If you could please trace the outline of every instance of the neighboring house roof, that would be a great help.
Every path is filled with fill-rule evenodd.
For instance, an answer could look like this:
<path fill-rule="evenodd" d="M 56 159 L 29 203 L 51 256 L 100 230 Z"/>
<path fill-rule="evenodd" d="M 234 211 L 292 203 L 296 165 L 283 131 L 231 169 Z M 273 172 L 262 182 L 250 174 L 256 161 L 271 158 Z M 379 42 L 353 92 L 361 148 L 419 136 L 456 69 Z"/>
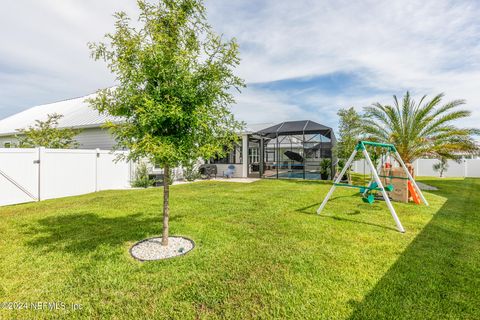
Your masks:
<path fill-rule="evenodd" d="M 48 115 L 55 113 L 63 115 L 59 122 L 59 128 L 71 127 L 76 128 L 93 128 L 102 126 L 105 122 L 110 121 L 117 122 L 121 119 L 119 118 L 102 114 L 88 106 L 90 105 L 84 100 L 94 97 L 95 93 L 87 96 L 62 101 L 33 107 L 22 112 L 13 115 L 4 119 L 0 120 L 0 136 L 6 136 L 16 134 L 18 129 L 22 129 L 34 125 L 36 120 L 45 121 Z"/>

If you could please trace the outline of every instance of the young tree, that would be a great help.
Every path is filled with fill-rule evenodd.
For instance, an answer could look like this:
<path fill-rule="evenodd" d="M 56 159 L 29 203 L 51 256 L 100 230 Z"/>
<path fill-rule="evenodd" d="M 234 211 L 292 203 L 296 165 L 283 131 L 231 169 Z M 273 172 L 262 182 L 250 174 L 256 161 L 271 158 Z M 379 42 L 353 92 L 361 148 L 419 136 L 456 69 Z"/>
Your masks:
<path fill-rule="evenodd" d="M 362 120 L 360 115 L 353 107 L 347 108 L 349 109 L 344 108 L 340 109 L 337 113 L 339 117 L 339 139 L 336 145 L 335 150 L 337 157 L 341 159 L 348 159 L 355 148 L 359 140 L 362 133 Z"/>
<path fill-rule="evenodd" d="M 337 157 L 345 162 L 350 156 L 355 148 L 355 147 L 360 139 L 362 132 L 362 122 L 361 117 L 357 111 L 353 107 L 347 108 L 349 109 L 344 108 L 340 109 L 337 113 L 339 117 L 339 139 L 335 147 L 334 151 Z M 347 176 L 349 181 L 351 181 L 350 170 L 347 170 Z"/>
<path fill-rule="evenodd" d="M 36 120 L 35 125 L 27 128 L 16 130 L 20 133 L 16 137 L 18 141 L 18 147 L 23 148 L 45 147 L 48 148 L 74 148 L 78 147 L 78 142 L 74 139 L 82 130 L 69 128 L 58 129 L 58 122 L 64 116 L 59 114 L 53 113 L 55 114 L 49 114 L 47 120 L 44 121 Z"/>
<path fill-rule="evenodd" d="M 441 157 L 439 160 L 439 162 L 433 165 L 433 170 L 439 172 L 439 174 L 441 178 L 443 177 L 443 173 L 448 170 L 449 165 L 448 164 L 448 159 Z"/>
<path fill-rule="evenodd" d="M 243 80 L 233 74 L 233 70 L 239 63 L 238 45 L 235 40 L 225 41 L 215 33 L 207 22 L 205 8 L 201 0 L 163 0 L 153 3 L 143 0 L 138 0 L 140 12 L 137 28 L 131 26 L 130 18 L 123 12 L 116 13 L 115 33 L 106 35 L 107 43 L 90 44 L 93 58 L 107 62 L 109 70 L 115 74 L 118 84 L 115 88 L 100 90 L 95 98 L 90 100 L 91 105 L 100 112 L 124 118 L 124 122 L 107 124 L 120 145 L 130 150 L 129 158 L 135 160 L 146 158 L 164 167 L 164 188 L 162 245 L 168 245 L 169 213 L 169 190 L 170 168 L 200 158 L 208 159 L 218 154 L 223 155 L 230 150 L 224 148 L 238 139 L 236 132 L 244 125 L 236 121 L 230 111 L 229 105 L 233 103 L 232 89 L 238 89 L 244 86 Z"/>

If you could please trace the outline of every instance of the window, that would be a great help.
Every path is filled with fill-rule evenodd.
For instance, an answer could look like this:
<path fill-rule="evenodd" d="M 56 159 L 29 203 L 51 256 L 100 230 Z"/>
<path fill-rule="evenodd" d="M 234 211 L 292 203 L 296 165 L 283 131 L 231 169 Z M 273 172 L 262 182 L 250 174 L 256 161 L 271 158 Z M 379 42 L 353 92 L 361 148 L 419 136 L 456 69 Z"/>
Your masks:
<path fill-rule="evenodd" d="M 273 162 L 277 161 L 275 159 L 275 153 L 274 151 L 266 150 L 266 157 L 265 161 L 268 162 Z"/>
<path fill-rule="evenodd" d="M 249 148 L 249 162 L 252 163 L 258 163 L 260 162 L 259 155 L 259 149 L 257 148 Z"/>

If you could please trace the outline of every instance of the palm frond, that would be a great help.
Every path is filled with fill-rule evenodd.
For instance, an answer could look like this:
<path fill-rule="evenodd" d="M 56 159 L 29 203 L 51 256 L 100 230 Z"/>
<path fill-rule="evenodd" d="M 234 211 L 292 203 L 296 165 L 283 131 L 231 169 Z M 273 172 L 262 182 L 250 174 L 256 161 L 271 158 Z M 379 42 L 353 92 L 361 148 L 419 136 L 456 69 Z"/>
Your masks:
<path fill-rule="evenodd" d="M 422 129 L 421 134 L 423 135 L 427 135 L 427 136 L 435 133 L 438 128 L 441 128 L 442 125 L 447 124 L 455 120 L 458 120 L 470 116 L 471 112 L 466 110 L 458 110 L 460 111 L 455 111 L 444 115 L 442 116 L 437 116 L 436 118 L 432 119 L 431 123 Z"/>
<path fill-rule="evenodd" d="M 416 103 L 407 90 L 401 101 L 393 95 L 394 102 L 392 106 L 376 103 L 364 108 L 365 116 L 363 121 L 364 132 L 377 141 L 382 142 L 394 143 L 403 159 L 408 162 L 425 155 L 454 159 L 459 153 L 468 152 L 478 152 L 478 147 L 471 135 L 480 133 L 480 129 L 457 128 L 454 123 L 469 116 L 471 111 L 454 109 L 466 103 L 464 100 L 454 100 L 442 105 L 443 93 L 438 94 L 429 101 L 425 95 Z"/>

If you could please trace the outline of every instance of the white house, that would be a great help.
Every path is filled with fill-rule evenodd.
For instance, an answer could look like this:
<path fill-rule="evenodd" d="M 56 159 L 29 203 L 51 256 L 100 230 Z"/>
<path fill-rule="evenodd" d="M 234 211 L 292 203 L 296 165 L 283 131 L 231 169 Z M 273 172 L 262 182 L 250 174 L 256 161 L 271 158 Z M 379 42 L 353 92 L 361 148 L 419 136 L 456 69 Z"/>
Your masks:
<path fill-rule="evenodd" d="M 88 102 L 84 101 L 92 95 L 76 98 L 48 104 L 36 106 L 1 120 L 0 121 L 0 147 L 7 148 L 16 143 L 15 135 L 18 134 L 18 129 L 22 129 L 35 124 L 36 120 L 47 121 L 47 115 L 55 113 L 63 115 L 59 122 L 59 127 L 64 129 L 68 127 L 82 129 L 80 134 L 76 138 L 79 144 L 79 149 L 111 149 L 115 142 L 112 136 L 106 130 L 100 127 L 107 121 L 120 121 L 112 117 L 102 115 L 88 106 Z"/>
<path fill-rule="evenodd" d="M 335 137 L 332 129 L 310 120 L 297 121 L 284 122 L 277 124 L 268 123 L 247 125 L 243 132 L 239 133 L 241 141 L 226 158 L 218 159 L 213 159 L 209 161 L 217 166 L 218 175 L 221 175 L 229 169 L 234 169 L 234 177 L 294 178 L 320 179 L 323 159 L 323 167 L 333 168 L 332 148 L 335 142 Z M 76 138 L 80 149 L 99 149 L 110 150 L 116 142 L 108 131 L 102 127 L 106 121 L 118 122 L 122 119 L 100 114 L 89 106 L 86 100 L 92 95 L 34 107 L 6 118 L 0 121 L 0 148 L 8 148 L 16 143 L 17 130 L 25 128 L 34 124 L 36 120 L 46 121 L 48 115 L 55 113 L 63 115 L 59 122 L 59 128 L 75 128 L 82 129 L 80 134 Z"/>

